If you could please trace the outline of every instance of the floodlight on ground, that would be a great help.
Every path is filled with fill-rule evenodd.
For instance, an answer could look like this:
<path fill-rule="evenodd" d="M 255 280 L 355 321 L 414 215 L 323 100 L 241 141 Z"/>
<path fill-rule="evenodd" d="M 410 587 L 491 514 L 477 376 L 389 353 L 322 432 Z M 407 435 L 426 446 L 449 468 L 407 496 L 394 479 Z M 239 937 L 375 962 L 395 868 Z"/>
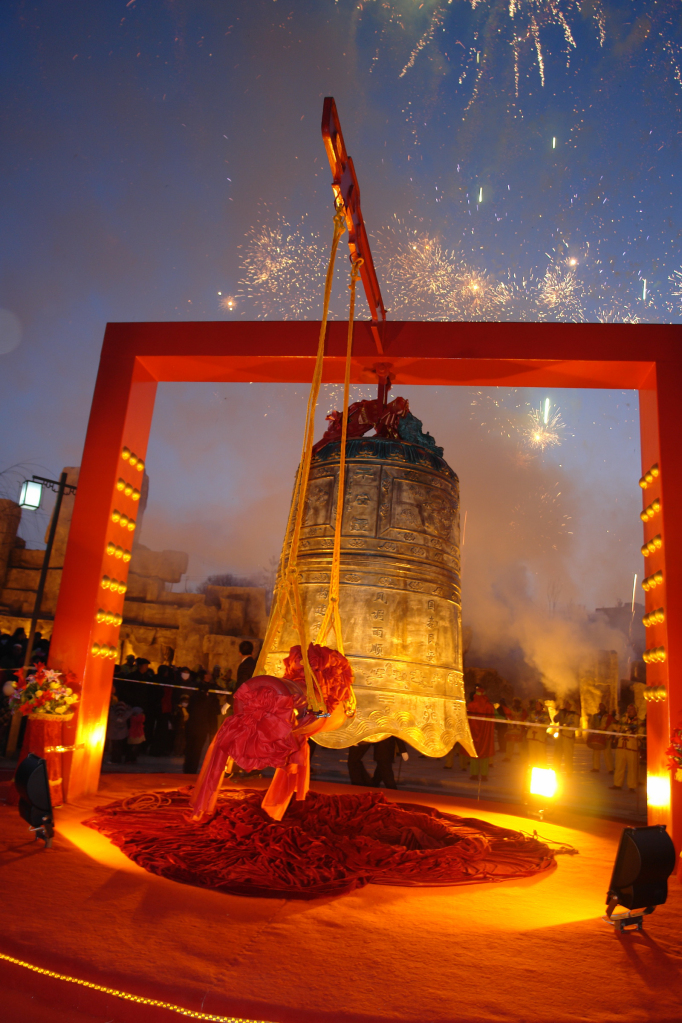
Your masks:
<path fill-rule="evenodd" d="M 636 828 L 628 827 L 623 830 L 606 899 L 607 909 L 604 919 L 610 923 L 620 932 L 635 927 L 638 932 L 642 930 L 644 916 L 653 912 L 656 906 L 666 903 L 668 890 L 667 882 L 676 865 L 675 848 L 664 824 Z M 617 905 L 623 906 L 628 912 L 612 916 Z"/>
<path fill-rule="evenodd" d="M 19 500 L 20 507 L 32 510 L 37 510 L 40 506 L 42 494 L 42 483 L 34 481 L 24 481 L 21 488 Z"/>
<path fill-rule="evenodd" d="M 647 806 L 655 808 L 669 808 L 671 800 L 671 779 L 670 774 L 661 775 L 647 774 Z"/>
<path fill-rule="evenodd" d="M 551 769 L 546 769 L 537 767 L 533 767 L 531 771 L 530 790 L 531 795 L 539 796 L 547 798 L 552 798 L 556 795 L 557 789 L 557 781 L 556 772 Z"/>
<path fill-rule="evenodd" d="M 13 780 L 20 797 L 19 812 L 22 818 L 26 820 L 36 837 L 44 840 L 47 848 L 51 846 L 54 832 L 53 823 L 53 816 L 46 761 L 35 754 L 30 753 L 18 766 Z"/>

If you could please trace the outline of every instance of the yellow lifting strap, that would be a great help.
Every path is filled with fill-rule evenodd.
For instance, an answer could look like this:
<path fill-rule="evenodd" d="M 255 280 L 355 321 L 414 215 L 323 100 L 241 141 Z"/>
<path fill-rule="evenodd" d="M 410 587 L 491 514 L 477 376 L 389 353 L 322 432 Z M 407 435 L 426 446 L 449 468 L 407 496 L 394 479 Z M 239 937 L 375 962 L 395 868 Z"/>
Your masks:
<path fill-rule="evenodd" d="M 291 537 L 288 557 L 285 552 L 270 619 L 256 668 L 256 674 L 264 673 L 266 661 L 284 616 L 287 603 L 291 608 L 293 623 L 300 640 L 305 677 L 308 706 L 316 712 L 323 713 L 326 707 L 308 660 L 308 633 L 300 594 L 297 561 L 300 537 L 305 509 L 305 496 L 307 491 L 314 438 L 314 421 L 322 376 L 327 325 L 335 261 L 340 239 L 345 227 L 345 216 L 342 208 L 338 208 L 334 218 L 334 229 L 329 262 L 326 276 L 322 317 L 316 360 L 307 407 L 302 454 L 296 480 L 286 535 Z"/>
<path fill-rule="evenodd" d="M 329 590 L 329 602 L 318 633 L 317 642 L 323 646 L 332 627 L 335 633 L 337 651 L 344 654 L 342 631 L 339 607 L 340 578 L 341 538 L 345 491 L 346 457 L 350 378 L 355 307 L 356 285 L 361 276 L 360 268 L 364 260 L 358 257 L 352 264 L 349 287 L 350 291 L 350 298 L 345 369 L 340 457 L 335 524 L 335 530 Z"/>

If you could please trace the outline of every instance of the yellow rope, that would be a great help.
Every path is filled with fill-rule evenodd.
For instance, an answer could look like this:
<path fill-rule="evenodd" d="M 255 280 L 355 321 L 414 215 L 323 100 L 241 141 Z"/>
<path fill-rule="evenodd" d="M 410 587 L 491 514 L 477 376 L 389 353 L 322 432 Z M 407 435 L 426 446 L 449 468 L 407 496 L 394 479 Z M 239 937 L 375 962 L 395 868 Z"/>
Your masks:
<path fill-rule="evenodd" d="M 344 384 L 341 440 L 334 541 L 330 577 L 329 602 L 319 630 L 317 642 L 323 645 L 332 626 L 336 637 L 336 647 L 340 653 L 344 653 L 342 630 L 339 606 L 340 587 L 341 534 L 345 494 L 346 452 L 351 364 L 356 292 L 357 281 L 361 279 L 360 268 L 365 260 L 358 258 L 352 263 L 349 287 L 350 297 Z"/>
<path fill-rule="evenodd" d="M 39 974 L 100 992 L 127 1001 L 165 1009 L 188 1018 L 206 1021 L 210 1023 L 267 1023 L 267 1021 L 248 1020 L 240 1017 L 222 1016 L 188 1010 L 174 1004 L 131 994 L 131 993 L 111 988 L 42 968 L 5 954 L 0 953 L 0 959 Z"/>
<path fill-rule="evenodd" d="M 314 439 L 315 414 L 323 372 L 326 332 L 336 255 L 340 239 L 345 227 L 344 209 L 340 208 L 335 212 L 333 237 L 325 284 L 323 310 L 316 361 L 308 401 L 301 459 L 294 489 L 286 536 L 291 535 L 289 551 L 285 554 L 273 608 L 256 669 L 256 675 L 264 672 L 266 661 L 281 623 L 287 603 L 291 605 L 294 626 L 300 640 L 306 684 L 308 706 L 319 713 L 327 710 L 308 660 L 308 633 L 300 594 L 297 562 L 300 536 L 305 510 L 305 497 L 307 492 Z"/>

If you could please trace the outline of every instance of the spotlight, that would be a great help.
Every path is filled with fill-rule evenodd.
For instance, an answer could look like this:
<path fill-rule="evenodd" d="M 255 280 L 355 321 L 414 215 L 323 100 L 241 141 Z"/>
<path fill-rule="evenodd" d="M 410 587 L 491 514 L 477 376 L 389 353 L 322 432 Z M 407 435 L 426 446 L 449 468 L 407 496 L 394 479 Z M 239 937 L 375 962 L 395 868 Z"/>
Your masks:
<path fill-rule="evenodd" d="M 54 824 L 46 761 L 31 752 L 18 766 L 13 780 L 20 797 L 19 812 L 22 818 L 29 823 L 30 829 L 35 832 L 36 838 L 44 839 L 46 847 L 51 847 L 54 830 Z"/>
<path fill-rule="evenodd" d="M 545 804 L 557 794 L 558 786 L 556 773 L 554 770 L 537 767 L 532 767 L 531 771 L 529 788 L 530 798 L 527 804 L 529 814 L 542 822 L 548 808 Z"/>
<path fill-rule="evenodd" d="M 613 925 L 619 932 L 635 927 L 638 931 L 642 930 L 644 916 L 653 912 L 656 906 L 666 903 L 668 890 L 667 880 L 675 868 L 676 860 L 674 845 L 663 824 L 636 828 L 628 827 L 623 830 L 606 899 L 607 909 L 604 919 Z M 618 903 L 629 911 L 614 917 L 613 912 Z"/>

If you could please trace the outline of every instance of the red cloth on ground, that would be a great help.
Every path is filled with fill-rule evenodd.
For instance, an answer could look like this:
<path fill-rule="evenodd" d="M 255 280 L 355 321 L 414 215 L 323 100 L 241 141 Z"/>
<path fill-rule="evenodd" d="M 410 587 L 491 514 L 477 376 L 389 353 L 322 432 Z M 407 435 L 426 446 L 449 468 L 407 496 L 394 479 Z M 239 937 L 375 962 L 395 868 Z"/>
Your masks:
<path fill-rule="evenodd" d="M 494 755 L 494 721 L 470 720 L 470 730 L 477 754 L 477 758 L 486 758 Z M 467 704 L 467 710 L 469 714 L 480 716 L 485 715 L 494 716 L 495 711 L 494 706 L 485 694 L 477 693 L 472 701 Z"/>
<path fill-rule="evenodd" d="M 548 846 L 536 838 L 475 819 L 458 817 L 429 807 L 390 802 L 380 793 L 333 795 L 309 792 L 305 800 L 293 802 L 283 821 L 273 821 L 262 807 L 260 791 L 222 790 L 214 818 L 200 825 L 187 820 L 188 790 L 141 794 L 97 809 L 94 817 L 82 823 L 104 834 L 129 857 L 148 871 L 176 881 L 238 894 L 306 899 L 349 892 L 368 883 L 416 886 L 470 884 L 529 876 L 554 866 L 554 855 Z"/>

